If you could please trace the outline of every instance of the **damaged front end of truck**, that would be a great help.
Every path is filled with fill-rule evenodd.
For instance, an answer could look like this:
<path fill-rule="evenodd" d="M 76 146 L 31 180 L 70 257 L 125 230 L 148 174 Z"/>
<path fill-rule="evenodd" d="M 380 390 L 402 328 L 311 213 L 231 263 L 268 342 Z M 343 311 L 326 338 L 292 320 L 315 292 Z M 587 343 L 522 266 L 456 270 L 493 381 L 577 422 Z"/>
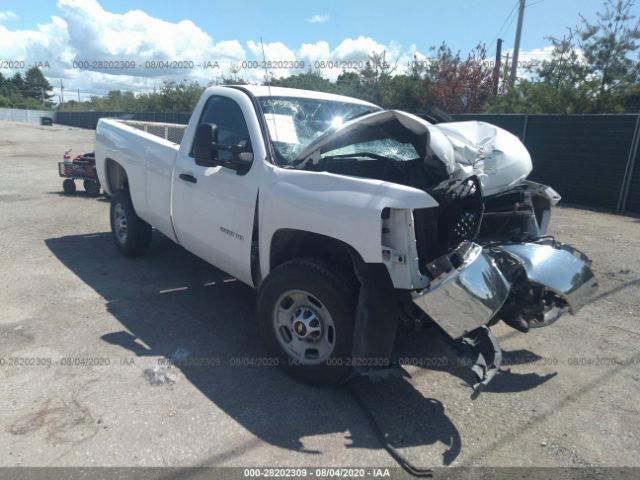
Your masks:
<path fill-rule="evenodd" d="M 433 125 L 407 113 L 395 111 L 378 111 L 348 122 L 312 142 L 298 157 L 296 168 L 374 179 L 408 186 L 423 191 L 435 200 L 439 206 L 431 208 L 384 208 L 380 213 L 380 238 L 382 265 L 356 264 L 356 274 L 361 284 L 354 343 L 354 357 L 370 358 L 390 356 L 396 325 L 388 319 L 399 311 L 406 317 L 436 324 L 452 339 L 474 355 L 473 371 L 478 375 L 472 397 L 476 397 L 500 369 L 502 354 L 490 327 L 501 321 L 522 332 L 549 325 L 566 313 L 575 314 L 591 297 L 597 287 L 590 260 L 581 252 L 547 235 L 551 209 L 561 198 L 552 188 L 526 180 L 532 168 L 530 155 L 517 137 L 492 125 L 480 122 L 456 122 Z M 384 369 L 361 368 L 359 372 L 373 377 L 385 375 Z"/>

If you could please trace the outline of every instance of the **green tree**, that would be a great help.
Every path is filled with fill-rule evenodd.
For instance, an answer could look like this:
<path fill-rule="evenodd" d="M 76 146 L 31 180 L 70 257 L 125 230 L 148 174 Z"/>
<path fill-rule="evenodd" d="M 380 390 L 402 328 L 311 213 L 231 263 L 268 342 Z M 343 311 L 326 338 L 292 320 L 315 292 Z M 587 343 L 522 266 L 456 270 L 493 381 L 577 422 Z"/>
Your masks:
<path fill-rule="evenodd" d="M 434 105 L 450 113 L 468 113 L 484 111 L 486 105 L 493 94 L 495 75 L 493 66 L 487 61 L 486 50 L 484 44 L 478 44 L 464 60 L 458 51 L 455 55 L 444 42 L 437 50 L 433 49 L 434 57 L 428 64 L 424 78 L 421 105 Z"/>
<path fill-rule="evenodd" d="M 38 100 L 46 106 L 48 107 L 52 105 L 51 99 L 53 95 L 49 93 L 52 89 L 51 85 L 42 73 L 42 71 L 37 67 L 33 67 L 28 69 L 24 77 L 24 96 L 33 99 Z"/>
<path fill-rule="evenodd" d="M 599 112 L 620 110 L 623 103 L 621 99 L 627 91 L 637 74 L 637 64 L 632 59 L 632 54 L 637 51 L 640 38 L 640 23 L 631 12 L 635 4 L 634 0 L 606 0 L 603 12 L 598 12 L 596 21 L 592 23 L 582 16 L 581 41 L 581 47 L 587 64 L 589 74 L 594 75 L 598 80 L 595 84 L 595 101 L 594 110 Z"/>
<path fill-rule="evenodd" d="M 565 114 L 590 112 L 592 108 L 592 97 L 591 92 L 594 80 L 589 77 L 588 66 L 582 61 L 574 43 L 576 34 L 575 30 L 569 29 L 569 33 L 560 38 L 548 37 L 553 47 L 550 60 L 543 61 L 540 67 L 535 71 L 533 80 L 520 79 L 515 87 L 507 87 L 503 94 L 493 99 L 487 109 L 491 112 L 536 113 L 554 113 Z"/>
<path fill-rule="evenodd" d="M 9 87 L 14 95 L 18 95 L 24 97 L 26 92 L 25 91 L 25 83 L 23 78 L 21 74 L 17 72 L 10 78 L 9 83 Z"/>
<path fill-rule="evenodd" d="M 362 90 L 355 96 L 370 101 L 386 108 L 391 106 L 389 101 L 391 96 L 391 79 L 393 74 L 397 68 L 397 61 L 393 64 L 387 62 L 387 52 L 383 51 L 379 53 L 373 52 L 365 63 L 364 68 L 359 71 L 360 83 Z"/>
<path fill-rule="evenodd" d="M 335 85 L 327 79 L 321 76 L 319 73 L 309 70 L 309 71 L 287 77 L 270 80 L 264 83 L 267 85 L 301 89 L 325 92 L 335 92 Z"/>
<path fill-rule="evenodd" d="M 387 84 L 388 88 L 386 89 L 383 101 L 383 107 L 390 108 L 412 112 L 422 112 L 426 106 L 421 95 L 423 87 L 422 78 L 411 74 L 402 74 L 393 76 L 387 80 Z"/>
<path fill-rule="evenodd" d="M 599 113 L 640 112 L 640 62 L 632 60 L 639 47 L 640 24 L 631 12 L 636 3 L 632 0 L 605 0 L 603 12 L 598 12 L 596 21 L 592 23 L 583 17 L 579 26 L 570 30 L 562 39 L 548 38 L 553 48 L 551 59 L 544 62 L 534 73 L 534 79 L 520 79 L 514 88 L 509 88 L 490 102 L 489 111 L 497 112 L 548 113 Z"/>
<path fill-rule="evenodd" d="M 356 72 L 352 71 L 344 71 L 336 78 L 335 86 L 337 93 L 348 96 L 357 97 L 362 94 L 362 84 L 360 75 Z"/>

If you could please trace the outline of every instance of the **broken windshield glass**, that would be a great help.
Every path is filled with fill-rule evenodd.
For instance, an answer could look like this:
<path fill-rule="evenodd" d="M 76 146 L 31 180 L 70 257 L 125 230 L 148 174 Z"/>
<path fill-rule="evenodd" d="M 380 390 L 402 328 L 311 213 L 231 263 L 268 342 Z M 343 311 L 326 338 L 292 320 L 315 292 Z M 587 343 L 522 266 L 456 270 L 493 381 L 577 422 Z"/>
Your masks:
<path fill-rule="evenodd" d="M 360 116 L 379 110 L 378 108 L 373 106 L 319 99 L 286 97 L 265 97 L 259 99 L 269 131 L 270 136 L 277 158 L 277 164 L 282 165 L 290 165 L 311 142 L 329 130 L 340 126 L 347 121 Z"/>
<path fill-rule="evenodd" d="M 374 140 L 353 144 L 325 152 L 322 155 L 323 158 L 341 156 L 345 157 L 349 156 L 353 157 L 366 156 L 361 154 L 372 154 L 394 160 L 405 161 L 415 159 L 420 156 L 413 145 L 408 143 L 401 143 L 400 141 L 390 138 L 385 139 Z"/>

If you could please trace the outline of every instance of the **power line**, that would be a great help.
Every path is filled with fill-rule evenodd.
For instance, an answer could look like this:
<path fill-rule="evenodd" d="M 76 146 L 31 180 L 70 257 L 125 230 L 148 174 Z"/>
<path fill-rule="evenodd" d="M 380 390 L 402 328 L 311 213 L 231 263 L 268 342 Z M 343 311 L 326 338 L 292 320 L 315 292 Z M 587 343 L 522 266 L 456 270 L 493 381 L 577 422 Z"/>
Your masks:
<path fill-rule="evenodd" d="M 492 39 L 491 45 L 493 45 L 496 41 L 502 32 L 505 26 L 511 17 L 511 21 L 510 25 L 515 17 L 512 18 L 513 15 L 516 10 L 518 4 L 518 0 L 516 0 L 516 2 L 514 6 L 503 22 L 501 26 L 493 40 Z M 507 31 L 508 29 L 510 27 L 507 27 Z"/>
<path fill-rule="evenodd" d="M 506 34 L 507 33 L 511 30 L 510 29 L 517 17 L 515 14 L 511 19 L 511 20 L 506 28 L 504 33 Z"/>
<path fill-rule="evenodd" d="M 512 9 L 503 22 L 498 32 L 492 41 L 490 45 L 492 46 L 495 42 L 501 33 L 505 25 L 513 15 L 517 8 L 519 3 L 518 0 L 516 0 L 516 1 Z M 514 22 L 512 18 L 511 23 Z"/>
<path fill-rule="evenodd" d="M 538 0 L 538 1 L 531 3 L 527 4 L 526 6 L 528 7 L 536 5 L 545 1 L 546 0 Z"/>

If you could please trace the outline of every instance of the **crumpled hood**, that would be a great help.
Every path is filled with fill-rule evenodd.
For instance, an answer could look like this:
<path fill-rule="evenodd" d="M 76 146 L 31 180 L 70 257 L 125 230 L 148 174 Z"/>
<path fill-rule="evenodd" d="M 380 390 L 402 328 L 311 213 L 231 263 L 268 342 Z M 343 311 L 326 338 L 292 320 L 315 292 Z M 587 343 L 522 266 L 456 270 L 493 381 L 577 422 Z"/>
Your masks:
<path fill-rule="evenodd" d="M 532 161 L 529 153 L 518 137 L 505 130 L 488 123 L 476 121 L 444 123 L 430 126 L 444 134 L 453 147 L 456 163 L 469 175 L 478 175 L 483 187 L 484 196 L 492 195 L 508 189 L 526 178 L 532 170 Z"/>
<path fill-rule="evenodd" d="M 473 121 L 444 123 L 433 125 L 417 116 L 397 110 L 382 110 L 347 121 L 338 128 L 328 131 L 309 144 L 298 156 L 297 163 L 303 163 L 309 160 L 316 162 L 323 153 L 354 144 L 380 139 L 391 138 L 403 143 L 411 143 L 425 162 L 437 163 L 451 176 L 458 170 L 462 170 L 465 176 L 477 175 L 482 183 L 484 196 L 492 195 L 508 189 L 528 176 L 532 169 L 531 157 L 525 147 L 516 136 L 505 130 L 484 122 Z"/>
<path fill-rule="evenodd" d="M 319 158 L 322 153 L 353 144 L 384 138 L 393 138 L 405 143 L 411 143 L 422 158 L 427 158 L 430 148 L 444 166 L 450 176 L 456 169 L 453 147 L 442 132 L 433 129 L 433 125 L 417 116 L 397 110 L 382 110 L 350 120 L 339 127 L 328 131 L 311 142 L 298 156 L 298 161 Z"/>

